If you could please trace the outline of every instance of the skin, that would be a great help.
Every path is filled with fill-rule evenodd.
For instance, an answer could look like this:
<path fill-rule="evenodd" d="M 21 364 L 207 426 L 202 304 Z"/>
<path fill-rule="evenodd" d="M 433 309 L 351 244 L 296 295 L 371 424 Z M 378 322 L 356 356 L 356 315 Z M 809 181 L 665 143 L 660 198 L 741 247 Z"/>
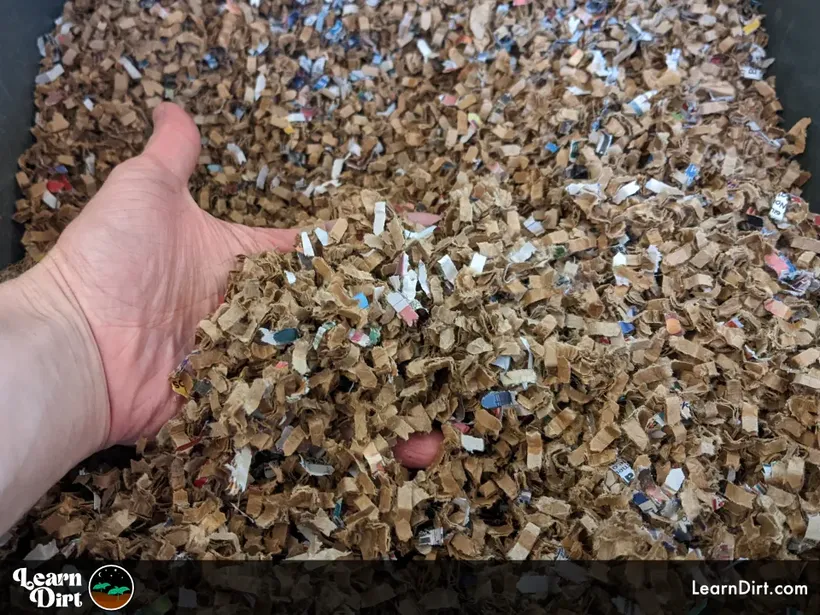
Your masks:
<path fill-rule="evenodd" d="M 293 248 L 299 229 L 257 229 L 216 220 L 198 207 L 186 186 L 200 155 L 200 137 L 193 120 L 177 105 L 162 103 L 153 113 L 154 133 L 142 154 L 118 166 L 45 258 L 20 277 L 0 286 L 0 387 L 5 399 L 0 410 L 0 536 L 70 469 L 91 454 L 114 444 L 135 442 L 140 436 L 151 436 L 179 409 L 180 401 L 169 388 L 168 375 L 192 348 L 197 323 L 217 307 L 237 255 Z M 438 217 L 419 213 L 406 215 L 413 222 L 432 225 Z"/>

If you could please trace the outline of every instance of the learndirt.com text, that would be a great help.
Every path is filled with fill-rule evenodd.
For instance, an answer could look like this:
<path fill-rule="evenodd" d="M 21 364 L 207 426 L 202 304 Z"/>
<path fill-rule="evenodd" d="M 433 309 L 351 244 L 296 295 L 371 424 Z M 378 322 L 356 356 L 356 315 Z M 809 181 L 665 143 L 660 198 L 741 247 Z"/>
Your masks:
<path fill-rule="evenodd" d="M 734 584 L 697 584 L 693 579 L 692 584 L 692 593 L 697 596 L 808 596 L 808 586 L 799 584 L 774 584 L 766 582 L 751 582 L 742 580 Z"/>

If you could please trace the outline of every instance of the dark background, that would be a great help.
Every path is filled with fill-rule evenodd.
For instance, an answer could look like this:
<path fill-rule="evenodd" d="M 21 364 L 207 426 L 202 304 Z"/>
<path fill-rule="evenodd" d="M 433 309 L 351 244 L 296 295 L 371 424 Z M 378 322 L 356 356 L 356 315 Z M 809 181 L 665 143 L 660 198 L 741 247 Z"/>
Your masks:
<path fill-rule="evenodd" d="M 36 43 L 37 37 L 52 31 L 55 20 L 61 13 L 64 0 L 25 0 L 6 7 L 0 22 L 0 269 L 22 257 L 23 251 L 20 241 L 22 229 L 10 219 L 15 210 L 15 201 L 19 196 L 15 175 L 17 168 L 17 158 L 22 154 L 32 141 L 30 130 L 34 115 L 33 99 L 34 79 L 38 71 L 40 57 Z"/>
<path fill-rule="evenodd" d="M 185 615 L 207 612 L 253 615 L 264 613 L 360 613 L 364 615 L 422 614 L 443 615 L 529 614 L 560 613 L 565 615 L 635 613 L 646 615 L 721 615 L 817 613 L 820 561 L 673 561 L 504 561 L 412 560 L 402 558 L 398 561 L 359 561 L 311 562 L 281 561 L 125 560 L 117 562 L 133 576 L 133 600 L 122 613 Z M 67 564 L 82 575 L 81 587 L 64 587 L 66 593 L 84 592 L 91 572 L 106 562 L 83 559 L 63 560 L 58 557 L 43 563 L 0 560 L 0 612 L 37 615 L 50 610 L 36 608 L 20 585 L 12 581 L 12 571 L 24 566 L 28 581 L 37 573 L 69 572 L 62 568 Z M 775 585 L 804 585 L 808 596 L 745 595 L 707 596 L 693 592 L 692 585 L 738 585 L 742 581 L 768 584 L 772 593 Z M 550 592 L 526 593 L 519 590 L 522 580 L 532 588 L 549 588 Z M 181 587 L 196 600 L 197 611 L 188 600 L 183 606 Z M 84 594 L 83 605 L 90 602 Z"/>
<path fill-rule="evenodd" d="M 54 19 L 59 16 L 63 0 L 27 0 L 14 3 L 13 9 L 5 11 L 0 23 L 0 268 L 20 259 L 23 253 L 20 243 L 21 229 L 11 221 L 15 201 L 19 196 L 14 176 L 17 169 L 16 161 L 31 142 L 30 128 L 33 118 L 32 93 L 40 59 L 36 44 L 37 37 L 51 31 Z M 789 127 L 802 117 L 813 117 L 815 123 L 809 128 L 809 148 L 801 160 L 803 167 L 820 176 L 820 125 L 820 113 L 816 112 L 820 99 L 820 44 L 814 45 L 820 36 L 820 3 L 815 0 L 762 0 L 767 15 L 765 25 L 770 36 L 769 56 L 777 58 L 769 73 L 777 76 L 777 90 L 784 108 L 784 126 Z M 812 205 L 812 210 L 820 212 L 820 179 L 811 181 L 804 187 L 804 196 Z"/>

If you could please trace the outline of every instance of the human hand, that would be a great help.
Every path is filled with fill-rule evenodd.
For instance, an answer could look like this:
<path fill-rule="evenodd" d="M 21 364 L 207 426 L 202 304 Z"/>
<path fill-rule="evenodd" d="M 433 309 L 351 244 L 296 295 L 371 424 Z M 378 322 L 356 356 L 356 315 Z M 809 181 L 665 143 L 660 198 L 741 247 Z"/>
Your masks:
<path fill-rule="evenodd" d="M 201 139 L 193 120 L 178 106 L 165 102 L 154 110 L 154 133 L 142 154 L 116 167 L 101 189 L 67 228 L 43 263 L 63 292 L 74 300 L 90 329 L 99 355 L 110 406 L 100 421 L 110 421 L 104 445 L 134 441 L 143 435 L 152 436 L 180 406 L 168 383 L 168 376 L 192 347 L 197 323 L 217 307 L 237 256 L 275 249 L 292 250 L 298 230 L 257 229 L 220 221 L 197 207 L 186 185 L 198 161 Z"/>
<path fill-rule="evenodd" d="M 119 442 L 133 442 L 141 436 L 152 436 L 175 412 L 181 403 L 169 387 L 168 376 L 192 347 L 197 323 L 217 307 L 238 254 L 293 249 L 299 230 L 254 229 L 217 220 L 200 210 L 188 191 L 187 182 L 198 160 L 200 141 L 196 126 L 180 107 L 162 103 L 154 113 L 155 131 L 143 154 L 118 166 L 80 215 L 65 229 L 54 248 L 35 267 L 13 280 L 0 285 L 0 381 L 6 397 L 0 411 L 0 535 L 68 470 L 96 451 Z M 396 454 L 401 461 L 418 467 L 434 457 L 434 438 L 427 438 L 420 450 L 415 438 Z M 411 211 L 404 217 L 421 225 L 435 224 L 439 216 Z"/>

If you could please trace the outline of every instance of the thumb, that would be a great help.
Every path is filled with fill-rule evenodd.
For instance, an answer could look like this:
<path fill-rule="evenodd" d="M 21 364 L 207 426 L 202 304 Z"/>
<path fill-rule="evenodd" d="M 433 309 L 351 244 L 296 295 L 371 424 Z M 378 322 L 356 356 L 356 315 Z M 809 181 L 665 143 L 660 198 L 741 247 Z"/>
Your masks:
<path fill-rule="evenodd" d="M 197 164 L 200 150 L 200 138 L 198 129 L 192 119 L 182 108 L 175 104 L 163 102 L 153 112 L 154 131 L 142 155 L 147 157 L 160 164 L 174 176 L 181 184 L 186 185 Z"/>

